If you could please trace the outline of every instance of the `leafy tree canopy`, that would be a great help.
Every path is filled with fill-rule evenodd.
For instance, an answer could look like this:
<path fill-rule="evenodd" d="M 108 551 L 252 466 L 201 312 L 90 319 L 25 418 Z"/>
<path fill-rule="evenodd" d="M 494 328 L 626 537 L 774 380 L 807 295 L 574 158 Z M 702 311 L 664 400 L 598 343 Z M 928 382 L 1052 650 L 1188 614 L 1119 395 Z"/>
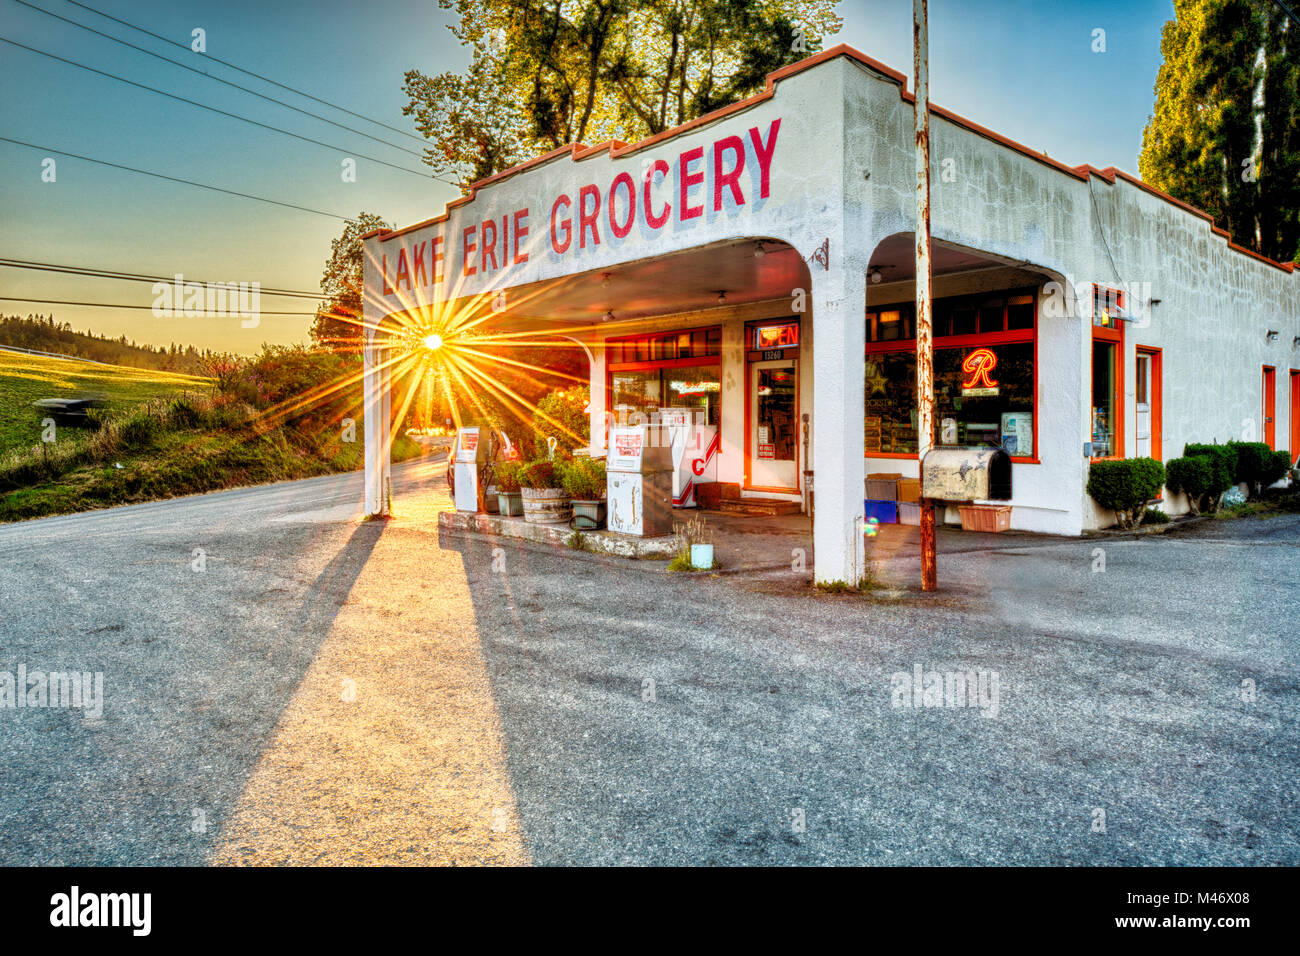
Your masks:
<path fill-rule="evenodd" d="M 310 331 L 313 343 L 321 348 L 360 355 L 362 328 L 358 324 L 362 318 L 363 260 L 362 236 L 376 229 L 393 227 L 377 215 L 361 211 L 355 220 L 349 221 L 339 236 L 332 241 L 330 255 L 326 262 L 320 285 L 325 300 L 319 308 Z"/>
<path fill-rule="evenodd" d="M 439 0 L 440 7 L 455 10 L 460 21 L 449 29 L 472 53 L 467 71 L 428 76 L 414 69 L 405 75 L 404 90 L 410 100 L 404 111 L 432 143 L 424 159 L 438 174 L 457 179 L 462 187 L 540 154 L 572 143 L 635 142 L 761 91 L 767 73 L 819 51 L 825 36 L 838 32 L 841 22 L 834 12 L 839 0 Z"/>
<path fill-rule="evenodd" d="M 1151 185 L 1204 210 L 1240 244 L 1281 262 L 1300 258 L 1300 29 L 1273 0 L 1174 0 L 1175 18 L 1163 26 L 1161 47 L 1164 60 L 1156 80 L 1154 113 L 1147 125 L 1139 164 L 1142 177 Z"/>

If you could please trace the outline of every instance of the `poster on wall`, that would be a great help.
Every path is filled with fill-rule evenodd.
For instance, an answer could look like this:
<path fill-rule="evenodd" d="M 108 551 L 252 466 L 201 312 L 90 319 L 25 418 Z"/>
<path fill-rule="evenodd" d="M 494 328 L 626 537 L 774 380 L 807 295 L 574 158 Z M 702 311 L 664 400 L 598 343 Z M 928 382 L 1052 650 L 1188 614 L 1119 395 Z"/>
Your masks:
<path fill-rule="evenodd" d="M 1033 417 L 1031 412 L 1011 412 L 1001 414 L 1001 439 L 1004 449 L 1009 455 L 1017 457 L 1032 457 L 1034 453 L 1033 442 Z"/>

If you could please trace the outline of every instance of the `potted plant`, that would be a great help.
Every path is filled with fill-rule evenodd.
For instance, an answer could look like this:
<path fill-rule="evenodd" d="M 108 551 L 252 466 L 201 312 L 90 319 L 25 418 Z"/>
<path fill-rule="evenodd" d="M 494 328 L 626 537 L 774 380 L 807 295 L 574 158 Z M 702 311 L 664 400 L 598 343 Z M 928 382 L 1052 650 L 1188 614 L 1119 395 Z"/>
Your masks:
<path fill-rule="evenodd" d="M 523 516 L 523 510 L 520 480 L 521 463 L 514 461 L 503 461 L 495 466 L 495 483 L 497 490 L 497 500 L 500 514 L 504 516 Z"/>
<path fill-rule="evenodd" d="M 565 464 L 562 469 L 562 485 L 571 497 L 574 515 L 574 527 L 579 530 L 591 530 L 604 526 L 606 511 L 605 493 L 606 489 L 606 470 L 604 461 L 587 457 L 579 457 Z"/>
<path fill-rule="evenodd" d="M 524 519 L 531 523 L 551 524 L 568 522 L 572 515 L 569 496 L 562 486 L 560 480 L 560 470 L 553 461 L 545 458 L 528 463 L 521 469 L 519 480 L 521 490 Z"/>

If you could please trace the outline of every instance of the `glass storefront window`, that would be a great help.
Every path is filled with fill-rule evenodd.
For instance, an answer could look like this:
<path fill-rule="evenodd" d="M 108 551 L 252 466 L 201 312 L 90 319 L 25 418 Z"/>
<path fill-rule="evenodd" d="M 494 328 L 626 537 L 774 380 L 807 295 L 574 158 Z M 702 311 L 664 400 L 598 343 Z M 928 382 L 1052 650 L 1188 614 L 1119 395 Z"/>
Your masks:
<path fill-rule="evenodd" d="M 1109 457 L 1119 454 L 1116 445 L 1115 395 L 1116 391 L 1115 362 L 1117 343 L 1108 341 L 1093 341 L 1092 370 L 1091 435 L 1093 457 Z"/>
<path fill-rule="evenodd" d="M 661 408 L 687 408 L 700 410 L 699 422 L 717 426 L 720 420 L 721 378 L 720 374 L 721 328 L 717 326 L 608 340 L 605 344 L 608 363 L 608 407 L 619 422 L 639 413 L 649 422 Z"/>
<path fill-rule="evenodd" d="M 874 453 L 899 454 L 917 453 L 916 410 L 916 368 L 914 351 L 867 354 L 864 402 L 865 414 L 865 449 L 868 456 Z"/>
<path fill-rule="evenodd" d="M 935 444 L 998 445 L 1016 459 L 1034 458 L 1036 290 L 1022 289 L 1013 293 L 938 299 L 934 305 Z M 868 309 L 867 322 L 868 350 L 865 363 L 865 455 L 915 455 L 918 449 L 915 340 L 912 322 L 914 307 L 905 303 Z M 882 343 L 898 341 L 897 351 L 885 351 Z"/>
<path fill-rule="evenodd" d="M 647 414 L 662 405 L 662 385 L 661 376 L 658 370 L 630 370 L 611 373 L 611 389 L 613 400 L 613 408 L 617 417 L 622 418 L 633 412 L 643 412 Z"/>
<path fill-rule="evenodd" d="M 703 417 L 695 419 L 705 424 L 717 425 L 719 421 L 720 399 L 720 365 L 708 365 L 662 370 L 668 407 L 703 409 Z"/>

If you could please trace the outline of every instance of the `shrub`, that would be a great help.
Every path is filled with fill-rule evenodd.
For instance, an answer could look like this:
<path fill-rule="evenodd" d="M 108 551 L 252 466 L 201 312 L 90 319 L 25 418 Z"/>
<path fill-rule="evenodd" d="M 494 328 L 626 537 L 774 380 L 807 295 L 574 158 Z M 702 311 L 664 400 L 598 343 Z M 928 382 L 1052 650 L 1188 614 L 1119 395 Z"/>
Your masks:
<path fill-rule="evenodd" d="M 606 494 L 606 469 L 604 461 L 585 457 L 581 457 L 564 464 L 561 469 L 561 479 L 563 487 L 574 499 L 587 501 L 598 500 Z"/>
<path fill-rule="evenodd" d="M 584 411 L 589 401 L 589 393 L 586 387 L 579 386 L 547 394 L 538 401 L 532 420 L 533 435 L 539 452 L 546 450 L 548 438 L 553 437 L 557 440 L 557 450 L 571 455 L 575 448 L 584 447 L 590 442 L 590 416 Z"/>
<path fill-rule="evenodd" d="M 195 399 L 187 395 L 180 395 L 172 400 L 166 412 L 169 422 L 175 426 L 182 428 L 191 429 L 197 428 L 203 423 L 204 413 L 199 404 Z"/>
<path fill-rule="evenodd" d="M 1266 443 L 1258 442 L 1232 442 L 1228 444 L 1236 449 L 1237 465 L 1232 479 L 1238 483 L 1245 483 L 1252 492 L 1258 493 L 1260 485 L 1271 469 L 1272 451 Z"/>
<path fill-rule="evenodd" d="M 1145 515 L 1147 502 L 1156 496 L 1165 479 L 1165 469 L 1160 463 L 1150 458 L 1098 461 L 1091 465 L 1086 491 L 1100 506 L 1114 511 L 1120 526 L 1129 529 L 1139 526 Z"/>
<path fill-rule="evenodd" d="M 510 493 L 519 493 L 522 463 L 514 461 L 504 461 L 496 464 L 494 468 L 495 483 L 499 492 Z"/>
<path fill-rule="evenodd" d="M 161 424 L 158 419 L 147 410 L 142 410 L 129 418 L 121 425 L 120 440 L 125 447 L 132 450 L 145 450 L 153 447 L 161 432 Z"/>
<path fill-rule="evenodd" d="M 1152 524 L 1164 524 L 1169 522 L 1170 518 L 1164 511 L 1157 508 L 1148 508 L 1145 513 L 1145 522 Z"/>
<path fill-rule="evenodd" d="M 1211 455 L 1195 455 L 1171 460 L 1166 466 L 1166 485 L 1171 492 L 1186 494 L 1190 511 L 1194 515 L 1200 514 L 1206 497 L 1210 496 L 1215 502 L 1224 489 L 1218 485 L 1222 477 L 1221 462 Z"/>
<path fill-rule="evenodd" d="M 561 487 L 559 474 L 554 462 L 548 459 L 540 459 L 529 463 L 522 468 L 519 475 L 519 483 L 523 488 L 534 489 L 557 489 Z"/>
<path fill-rule="evenodd" d="M 1263 487 L 1268 487 L 1286 476 L 1290 469 L 1292 460 L 1290 450 L 1280 450 L 1271 453 L 1262 481 Z"/>
<path fill-rule="evenodd" d="M 1238 467 L 1238 451 L 1235 443 L 1222 444 L 1186 443 L 1184 450 L 1184 456 L 1211 456 L 1221 462 L 1226 471 L 1224 490 L 1235 481 Z"/>

